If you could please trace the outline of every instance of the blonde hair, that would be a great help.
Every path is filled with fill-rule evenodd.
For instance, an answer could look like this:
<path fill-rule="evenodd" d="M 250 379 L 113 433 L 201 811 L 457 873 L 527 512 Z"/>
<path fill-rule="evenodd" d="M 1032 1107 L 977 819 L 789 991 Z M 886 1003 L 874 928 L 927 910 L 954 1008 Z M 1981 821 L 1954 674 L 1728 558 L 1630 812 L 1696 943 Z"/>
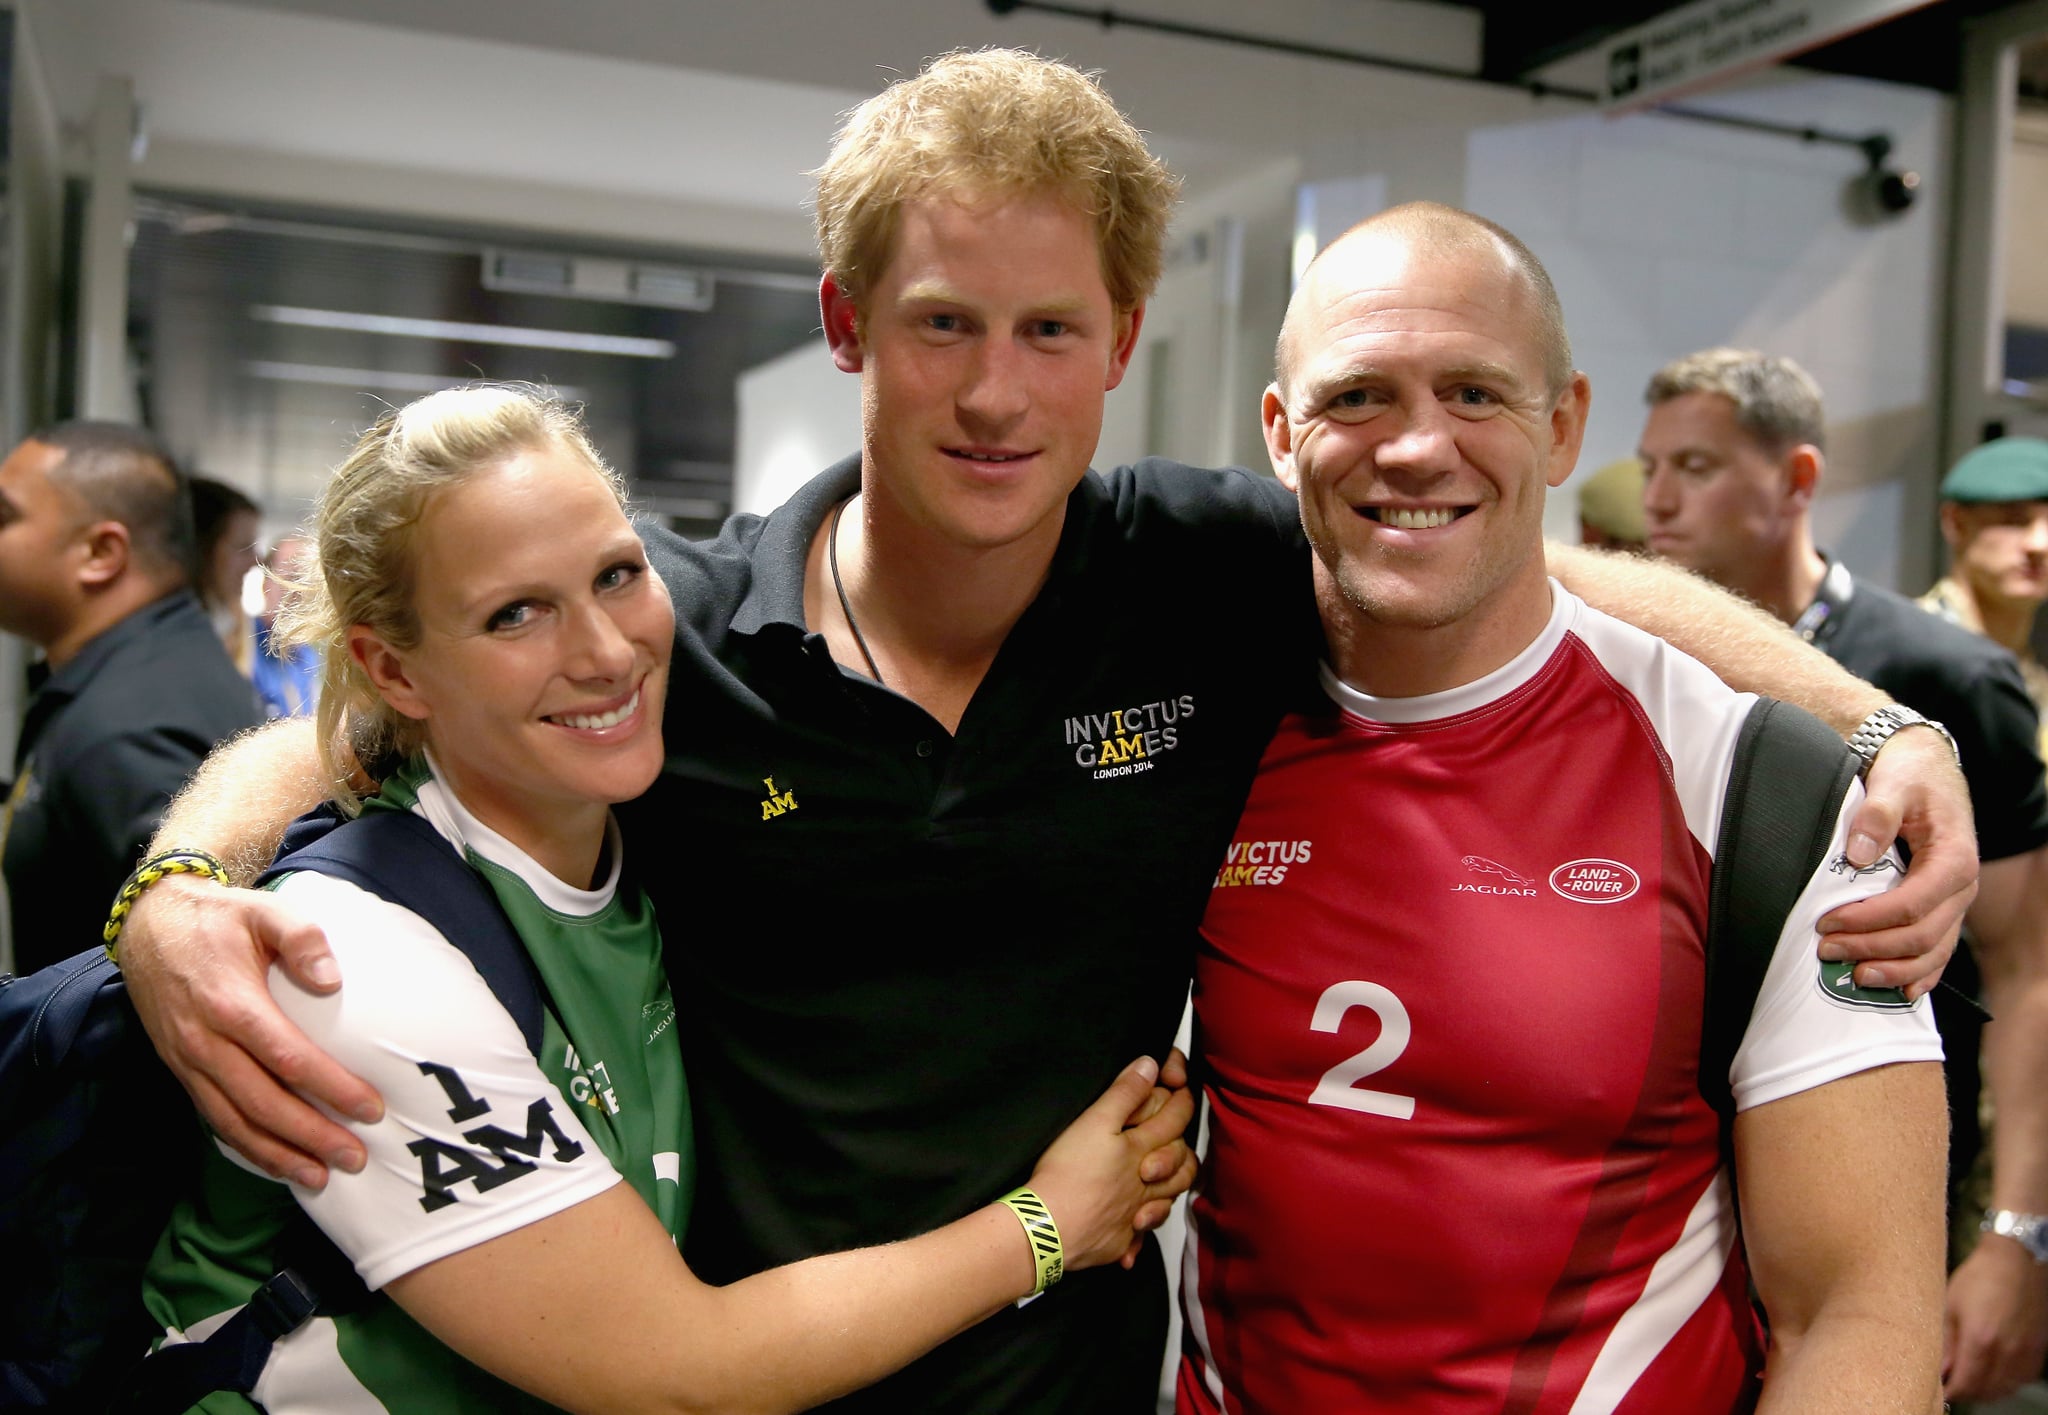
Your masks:
<path fill-rule="evenodd" d="M 890 258 L 900 210 L 905 203 L 929 195 L 977 201 L 1052 192 L 1095 222 L 1103 277 L 1116 310 L 1128 313 L 1149 298 L 1161 277 L 1166 230 L 1180 184 L 1089 74 L 1021 50 L 989 49 L 948 53 L 847 113 L 825 164 L 816 171 L 815 225 L 823 268 L 859 312 Z"/>
<path fill-rule="evenodd" d="M 1744 349 L 1721 347 L 1700 351 L 1668 363 L 1653 375 L 1645 391 L 1646 402 L 1652 407 L 1691 393 L 1712 393 L 1728 398 L 1734 405 L 1737 426 L 1775 457 L 1802 443 L 1825 450 L 1824 398 L 1816 381 L 1793 360 Z"/>
<path fill-rule="evenodd" d="M 287 581 L 276 633 L 285 645 L 312 645 L 325 657 L 316 726 L 321 760 L 333 797 L 351 811 L 360 803 L 352 782 L 355 767 L 381 781 L 424 743 L 423 725 L 391 708 L 349 651 L 348 633 L 363 624 L 396 649 L 416 647 L 421 631 L 414 604 L 417 530 L 436 495 L 524 453 L 560 449 L 586 463 L 625 507 L 624 483 L 590 444 L 577 411 L 541 389 L 489 384 L 443 390 L 386 413 L 365 433 L 322 490 L 307 535 L 312 547 L 295 577 Z"/>

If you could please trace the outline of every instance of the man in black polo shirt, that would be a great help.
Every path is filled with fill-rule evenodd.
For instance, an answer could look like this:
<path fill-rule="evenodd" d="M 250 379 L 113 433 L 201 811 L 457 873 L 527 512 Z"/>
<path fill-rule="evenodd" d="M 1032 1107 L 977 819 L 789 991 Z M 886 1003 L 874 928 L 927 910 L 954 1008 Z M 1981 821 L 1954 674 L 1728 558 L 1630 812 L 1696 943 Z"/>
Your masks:
<path fill-rule="evenodd" d="M 248 684 L 234 669 L 186 583 L 192 536 L 189 506 L 178 474 L 147 434 L 129 427 L 86 421 L 37 432 L 0 462 L 0 627 L 37 645 L 45 654 L 18 739 L 14 782 L 0 824 L 0 865 L 7 879 L 16 970 L 24 973 L 97 944 L 107 906 L 156 826 L 163 807 L 217 742 L 261 720 Z"/>
<path fill-rule="evenodd" d="M 1951 730 L 1972 795 L 1981 860 L 1980 891 L 1966 922 L 1993 1027 L 1942 992 L 1935 1000 L 1951 1065 L 1952 1179 L 1968 1171 L 1978 1148 L 1976 1055 L 1981 1028 L 1984 1081 L 1996 1103 L 1998 1130 L 1986 1237 L 1952 1273 L 1948 1296 L 1948 1396 L 1953 1399 L 1998 1399 L 2039 1371 L 2048 1340 L 2048 1134 L 2048 840 L 2048 796 L 2036 747 L 2036 716 L 2013 657 L 1993 644 L 1930 615 L 1909 600 L 1863 581 L 1814 546 L 1808 512 L 1825 466 L 1821 394 L 1811 378 L 1792 361 L 1741 350 L 1711 349 L 1668 364 L 1651 379 L 1641 454 L 1649 474 L 1645 499 L 1651 549 L 1757 601 L 1848 668 Z"/>
<path fill-rule="evenodd" d="M 1279 712 L 1316 658 L 1308 563 L 1293 499 L 1270 478 L 1153 463 L 1090 474 L 1106 393 L 1122 378 L 1160 269 L 1173 181 L 1096 86 L 1070 68 L 1011 51 L 944 58 L 855 112 L 820 177 L 821 315 L 837 364 L 864 380 L 863 448 L 766 518 L 741 517 L 703 546 L 646 536 L 679 609 L 666 773 L 625 819 L 665 922 L 703 1161 L 688 1257 L 713 1282 L 792 1257 L 924 1230 L 1002 1188 L 1132 1053 L 1165 1051 L 1183 1006 L 1197 920 L 1251 775 Z M 285 1035 L 258 1011 L 253 1028 L 225 1021 L 224 997 L 267 1008 L 258 969 L 272 943 L 305 966 L 317 941 L 263 901 L 174 882 L 146 894 L 123 948 L 152 1027 L 222 1133 L 278 1173 L 352 1151 L 348 1135 L 246 1078 Z M 1165 1319 L 1159 1256 L 1148 1248 L 1137 1274 L 1083 1274 L 967 1335 L 842 1408 L 900 1411 L 1130 1412 L 1152 1407 Z M 312 795 L 305 734 L 283 725 L 205 776 L 162 837 L 234 850 L 238 868 L 270 848 L 235 802 L 249 778 Z M 346 1115 L 375 1098 L 328 1062 L 304 1057 L 292 1076 Z M 1655 599 L 1637 582 L 1590 597 Z"/>

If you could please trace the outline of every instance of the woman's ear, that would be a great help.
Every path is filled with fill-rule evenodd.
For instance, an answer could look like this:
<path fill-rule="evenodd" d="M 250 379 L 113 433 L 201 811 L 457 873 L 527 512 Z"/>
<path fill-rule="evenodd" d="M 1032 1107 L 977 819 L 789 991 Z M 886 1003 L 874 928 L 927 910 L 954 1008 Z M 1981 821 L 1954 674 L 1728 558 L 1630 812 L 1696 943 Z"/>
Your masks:
<path fill-rule="evenodd" d="M 363 670 L 380 695 L 393 709 L 406 717 L 424 721 L 431 716 L 430 708 L 409 676 L 403 654 L 366 625 L 357 624 L 350 627 L 346 638 L 349 654 Z"/>

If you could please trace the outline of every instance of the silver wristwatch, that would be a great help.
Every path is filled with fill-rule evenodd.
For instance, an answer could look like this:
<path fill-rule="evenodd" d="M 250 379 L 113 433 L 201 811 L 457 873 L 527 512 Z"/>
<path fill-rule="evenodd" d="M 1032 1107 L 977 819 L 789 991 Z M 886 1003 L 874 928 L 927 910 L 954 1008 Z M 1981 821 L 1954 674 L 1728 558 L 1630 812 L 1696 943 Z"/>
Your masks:
<path fill-rule="evenodd" d="M 2021 1213 L 2009 1210 L 1991 1210 L 1980 1223 L 1980 1230 L 1985 1233 L 1998 1235 L 2012 1240 L 2024 1248 L 2037 1264 L 2048 1265 L 2048 1216 Z"/>
<path fill-rule="evenodd" d="M 1960 754 L 1953 737 L 1945 726 L 1905 706 L 1894 703 L 1877 709 L 1858 726 L 1848 739 L 1847 746 L 1861 761 L 1859 774 L 1866 777 L 1873 762 L 1881 749 L 1897 731 L 1907 726 L 1924 725 L 1939 733 L 1959 760 Z"/>

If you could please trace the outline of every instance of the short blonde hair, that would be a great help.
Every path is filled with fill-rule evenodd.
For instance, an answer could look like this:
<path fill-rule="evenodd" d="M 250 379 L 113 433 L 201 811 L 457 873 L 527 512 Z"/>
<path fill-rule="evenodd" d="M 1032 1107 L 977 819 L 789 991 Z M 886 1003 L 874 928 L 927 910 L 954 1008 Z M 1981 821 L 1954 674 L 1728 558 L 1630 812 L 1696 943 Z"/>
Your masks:
<path fill-rule="evenodd" d="M 586 463 L 625 507 L 625 485 L 590 443 L 576 410 L 542 390 L 501 384 L 447 389 L 386 413 L 365 433 L 322 490 L 307 535 L 312 548 L 287 586 L 276 633 L 284 645 L 310 645 L 325 655 L 317 724 L 322 764 L 334 798 L 351 810 L 358 804 L 353 767 L 380 782 L 424 744 L 423 727 L 387 704 L 347 647 L 350 627 L 363 624 L 395 648 L 412 649 L 421 639 L 415 604 L 417 529 L 434 496 L 523 453 L 560 449 Z"/>
<path fill-rule="evenodd" d="M 1180 184 L 1089 74 L 1017 49 L 949 52 L 848 113 L 824 165 L 816 171 L 815 224 L 823 269 L 859 312 L 891 256 L 899 214 L 904 203 L 934 194 L 970 201 L 1051 192 L 1095 221 L 1103 277 L 1116 310 L 1128 313 L 1150 297 L 1161 275 L 1166 231 Z"/>
<path fill-rule="evenodd" d="M 1668 363 L 1653 375 L 1645 391 L 1645 401 L 1652 407 L 1693 392 L 1723 395 L 1734 404 L 1737 425 L 1774 457 L 1802 443 L 1825 450 L 1825 423 L 1822 391 L 1812 376 L 1793 360 L 1744 349 L 1721 347 L 1700 351 Z"/>

